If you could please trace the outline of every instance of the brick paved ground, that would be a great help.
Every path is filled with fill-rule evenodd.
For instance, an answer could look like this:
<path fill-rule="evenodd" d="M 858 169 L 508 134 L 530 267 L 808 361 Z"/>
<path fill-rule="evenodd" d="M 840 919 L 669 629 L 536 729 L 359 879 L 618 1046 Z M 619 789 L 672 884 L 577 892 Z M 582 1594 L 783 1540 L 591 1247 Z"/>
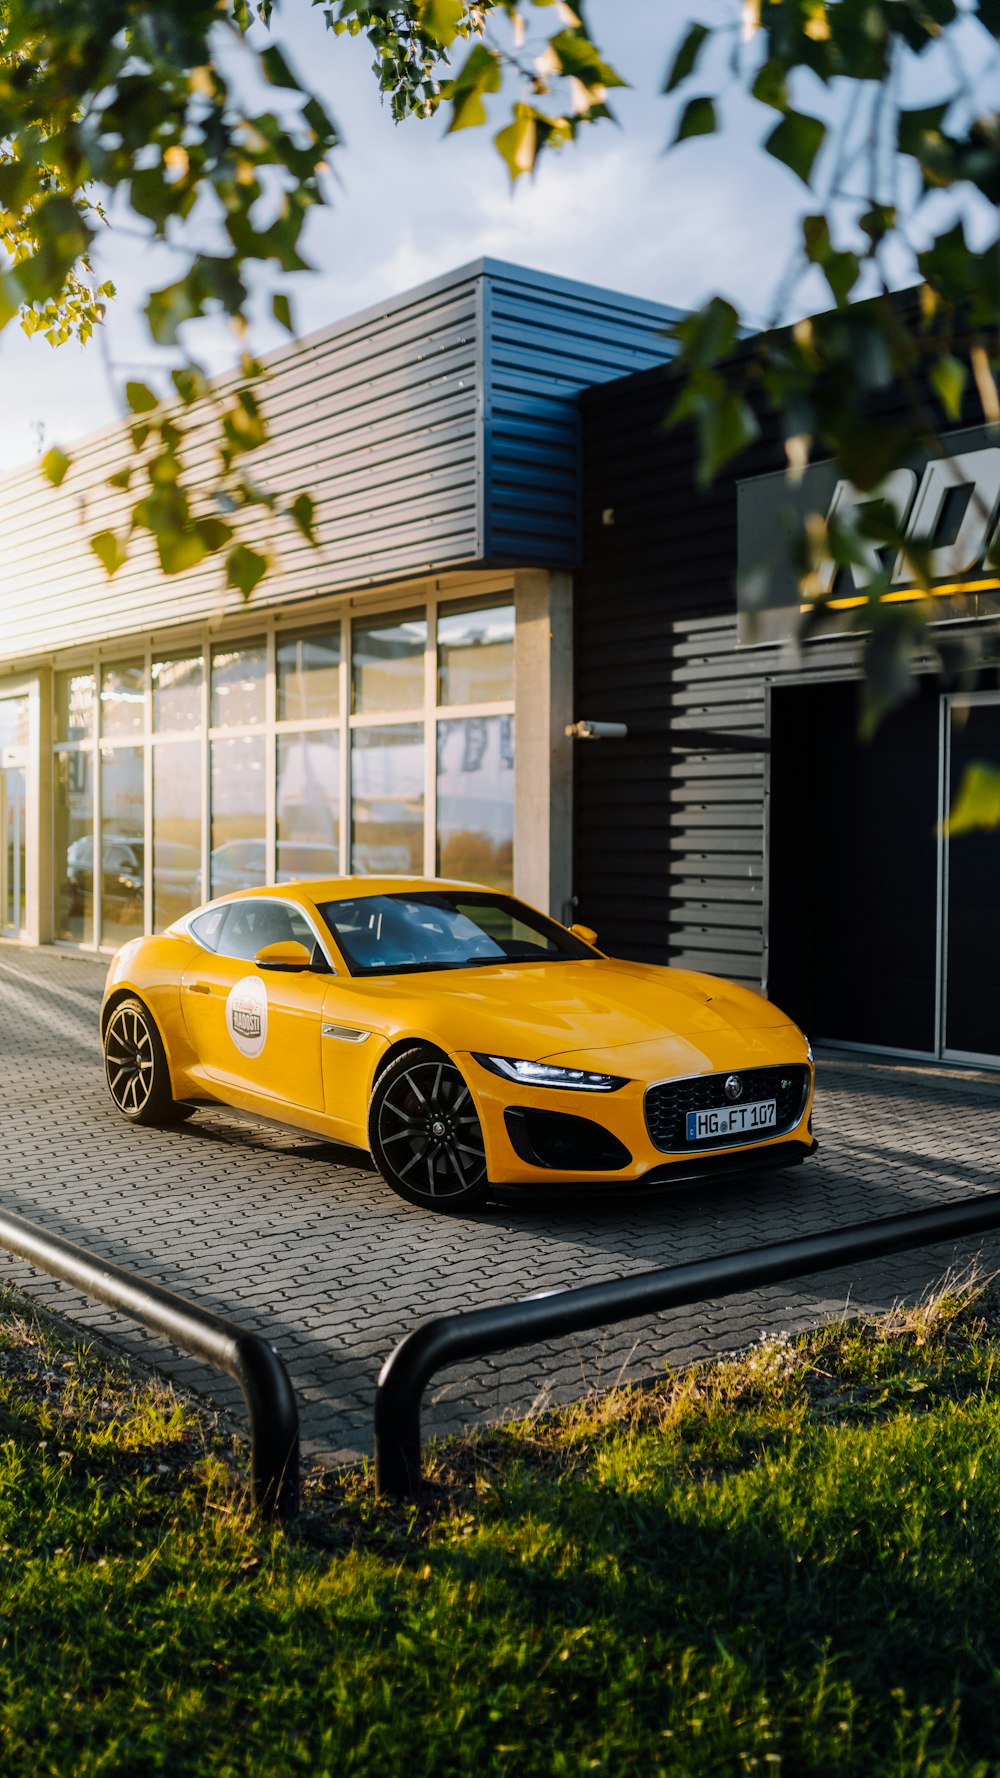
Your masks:
<path fill-rule="evenodd" d="M 287 1360 L 302 1406 L 306 1450 L 327 1459 L 369 1452 L 374 1382 L 382 1360 L 402 1334 L 428 1316 L 768 1242 L 993 1189 L 1000 1154 L 1000 1079 L 831 1057 L 821 1060 L 817 1121 L 821 1154 L 801 1169 L 708 1189 L 680 1188 L 663 1196 L 492 1207 L 472 1218 L 439 1218 L 404 1205 L 385 1187 L 365 1156 L 220 1111 L 203 1113 L 175 1132 L 133 1130 L 117 1117 L 104 1089 L 95 1021 L 105 967 L 92 959 L 0 948 L 0 1200 L 6 1207 L 266 1333 Z M 956 1254 L 944 1247 L 717 1303 L 441 1374 L 426 1409 L 426 1429 L 441 1432 L 612 1382 L 621 1374 L 650 1375 L 662 1364 L 741 1347 L 767 1332 L 802 1327 L 846 1306 L 883 1306 L 939 1280 Z M 0 1270 L 76 1323 L 118 1341 L 226 1406 L 239 1406 L 239 1392 L 114 1316 L 0 1254 Z M 1000 1266 L 1000 1241 L 984 1247 L 984 1264 Z"/>

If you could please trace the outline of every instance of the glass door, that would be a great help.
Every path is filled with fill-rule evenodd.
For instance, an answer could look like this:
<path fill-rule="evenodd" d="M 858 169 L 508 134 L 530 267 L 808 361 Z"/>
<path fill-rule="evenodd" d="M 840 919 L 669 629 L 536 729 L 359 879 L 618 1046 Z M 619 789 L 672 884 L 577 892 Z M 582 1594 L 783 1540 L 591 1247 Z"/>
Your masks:
<path fill-rule="evenodd" d="M 0 832 L 4 836 L 0 856 L 0 935 L 19 936 L 26 926 L 26 849 L 25 816 L 26 771 L 24 765 L 5 765 L 0 768 Z"/>
<path fill-rule="evenodd" d="M 958 834 L 943 840 L 941 862 L 941 1051 L 947 1059 L 979 1061 L 1000 1065 L 1000 944 L 996 938 L 1000 908 L 1000 827 Z M 946 808 L 954 808 L 968 765 L 981 764 L 1000 770 L 1000 692 L 948 697 L 945 701 L 943 787 Z"/>

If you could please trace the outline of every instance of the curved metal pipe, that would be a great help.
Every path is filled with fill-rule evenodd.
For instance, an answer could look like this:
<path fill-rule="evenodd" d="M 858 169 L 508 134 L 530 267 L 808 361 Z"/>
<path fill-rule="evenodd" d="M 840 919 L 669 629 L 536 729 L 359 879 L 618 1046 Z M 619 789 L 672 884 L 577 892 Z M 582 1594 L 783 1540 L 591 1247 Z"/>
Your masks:
<path fill-rule="evenodd" d="M 246 1400 L 251 1434 L 251 1494 L 254 1505 L 265 1514 L 291 1518 L 298 1509 L 299 1479 L 299 1417 L 294 1393 L 283 1361 L 266 1340 L 229 1319 L 202 1308 L 170 1290 L 150 1282 L 14 1214 L 0 1211 L 0 1245 L 46 1274 L 69 1283 L 86 1296 L 121 1312 L 238 1382 Z"/>
<path fill-rule="evenodd" d="M 1000 1191 L 920 1211 L 695 1262 L 428 1321 L 403 1339 L 385 1362 L 378 1381 L 375 1408 L 375 1472 L 377 1492 L 405 1497 L 418 1491 L 421 1481 L 421 1399 L 429 1379 L 445 1365 L 580 1331 L 755 1288 L 1000 1227 Z"/>

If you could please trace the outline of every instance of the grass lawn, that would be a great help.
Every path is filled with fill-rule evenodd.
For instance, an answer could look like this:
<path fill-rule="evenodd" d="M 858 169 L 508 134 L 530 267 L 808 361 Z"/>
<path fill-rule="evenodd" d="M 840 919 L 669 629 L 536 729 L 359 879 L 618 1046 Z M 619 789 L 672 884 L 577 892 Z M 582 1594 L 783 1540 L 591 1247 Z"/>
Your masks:
<path fill-rule="evenodd" d="M 983 1778 L 1000 1770 L 1000 1297 L 957 1290 L 894 1318 L 761 1345 L 740 1359 L 593 1400 L 556 1416 L 441 1448 L 431 1469 L 437 1485 L 419 1509 L 376 1504 L 368 1475 L 313 1477 L 298 1526 L 268 1530 L 245 1512 L 229 1449 L 193 1407 L 22 1317 L 9 1298 L 0 1311 L 0 1774 L 103 1774 L 378 1774 L 383 1778 L 486 1774 L 870 1775 Z"/>

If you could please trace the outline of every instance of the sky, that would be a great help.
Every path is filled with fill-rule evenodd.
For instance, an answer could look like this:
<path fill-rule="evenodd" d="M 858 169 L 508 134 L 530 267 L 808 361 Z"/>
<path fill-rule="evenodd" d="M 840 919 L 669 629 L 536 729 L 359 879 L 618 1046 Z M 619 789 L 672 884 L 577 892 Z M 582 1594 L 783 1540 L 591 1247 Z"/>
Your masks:
<path fill-rule="evenodd" d="M 775 115 L 745 99 L 730 110 L 724 135 L 690 141 L 667 155 L 679 104 L 660 92 L 672 52 L 691 14 L 687 0 L 591 0 L 587 16 L 592 30 L 631 89 L 611 95 L 619 125 L 597 124 L 513 188 L 485 129 L 470 129 L 446 137 L 444 118 L 394 125 L 369 70 L 372 52 L 364 39 L 334 38 L 308 0 L 282 0 L 272 28 L 292 61 L 318 88 L 344 140 L 332 159 L 331 205 L 310 217 L 305 249 L 317 270 L 285 280 L 300 335 L 331 324 L 359 309 L 485 254 L 687 308 L 717 291 L 731 297 L 751 324 L 767 318 L 793 252 L 797 220 L 810 196 L 788 170 L 754 149 Z M 177 276 L 178 264 L 167 254 L 111 229 L 103 237 L 94 264 L 99 278 L 112 277 L 119 290 L 100 344 L 51 346 L 10 324 L 0 336 L 0 386 L 5 424 L 0 428 L 0 470 L 19 465 L 53 444 L 65 445 L 117 417 L 125 377 L 151 374 L 153 352 L 139 316 L 144 291 Z M 188 346 L 211 371 L 223 369 L 234 353 L 231 338 L 221 325 L 208 324 Z M 251 344 L 260 353 L 285 342 L 286 336 L 269 320 L 257 326 Z M 798 314 L 823 303 L 820 286 L 805 284 L 793 299 Z"/>

